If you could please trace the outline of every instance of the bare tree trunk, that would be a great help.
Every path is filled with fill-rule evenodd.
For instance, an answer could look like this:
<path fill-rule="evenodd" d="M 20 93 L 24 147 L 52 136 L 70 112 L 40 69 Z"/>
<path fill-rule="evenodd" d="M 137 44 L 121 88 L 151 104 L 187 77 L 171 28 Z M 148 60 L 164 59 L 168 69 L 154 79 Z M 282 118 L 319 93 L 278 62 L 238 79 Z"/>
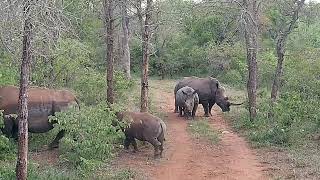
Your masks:
<path fill-rule="evenodd" d="M 114 45 L 114 29 L 113 10 L 113 0 L 105 0 L 104 3 L 105 22 L 106 30 L 106 37 L 107 51 L 106 55 L 107 69 L 107 101 L 109 105 L 112 104 L 113 104 L 114 100 L 113 83 L 114 85 L 113 77 L 113 73 L 114 55 L 114 51 L 113 53 Z"/>
<path fill-rule="evenodd" d="M 286 40 L 288 36 L 292 31 L 296 22 L 298 19 L 298 14 L 303 5 L 305 1 L 306 0 L 300 0 L 302 1 L 297 1 L 297 4 L 295 8 L 293 8 L 292 18 L 288 25 L 285 24 L 279 31 L 278 34 L 276 47 L 277 55 L 277 59 L 278 61 L 277 66 L 275 72 L 273 84 L 272 83 L 271 100 L 272 104 L 276 101 L 278 94 L 281 79 L 283 71 L 283 65 L 285 50 L 285 46 Z"/>
<path fill-rule="evenodd" d="M 280 80 L 282 76 L 283 69 L 283 65 L 285 50 L 284 46 L 285 42 L 285 40 L 283 36 L 282 35 L 278 38 L 276 47 L 277 57 L 277 61 L 278 59 L 277 66 L 275 72 L 274 78 L 272 86 L 271 97 L 271 102 L 273 103 L 276 101 L 278 92 L 279 90 Z"/>
<path fill-rule="evenodd" d="M 149 55 L 150 57 L 149 51 L 149 47 L 151 31 L 150 26 L 151 22 L 152 10 L 152 0 L 147 0 L 144 25 L 142 36 L 142 41 L 143 59 L 142 66 L 141 85 L 141 107 L 140 111 L 143 112 L 147 112 L 148 110 L 148 91 L 149 91 L 148 87 L 148 82 L 149 62 Z"/>
<path fill-rule="evenodd" d="M 248 72 L 249 72 L 247 84 L 247 90 L 249 102 L 249 104 L 250 120 L 253 121 L 256 117 L 256 107 L 257 75 L 257 61 L 256 57 L 257 55 L 258 41 L 257 36 L 258 38 L 258 11 L 259 5 L 258 5 L 256 0 L 253 0 L 249 2 L 247 0 L 243 0 L 243 5 L 247 13 L 244 17 L 245 19 L 245 32 L 246 46 L 247 56 Z"/>
<path fill-rule="evenodd" d="M 122 42 L 122 62 L 125 75 L 127 79 L 131 79 L 130 68 L 130 58 L 129 39 L 129 19 L 127 11 L 127 7 L 128 3 L 127 0 L 122 0 L 121 9 L 122 7 L 122 27 L 123 31 Z"/>
<path fill-rule="evenodd" d="M 31 47 L 31 35 L 32 27 L 30 15 L 30 7 L 32 3 L 32 0 L 26 0 L 24 7 L 24 15 L 25 19 L 23 41 L 23 48 L 21 68 L 20 81 L 19 104 L 19 112 L 18 121 L 19 119 L 18 128 L 18 155 L 16 167 L 16 179 L 23 180 L 27 179 L 27 166 L 28 144 L 28 124 L 27 120 L 28 116 L 28 93 L 27 91 L 29 82 L 30 72 L 31 52 L 32 54 Z"/>

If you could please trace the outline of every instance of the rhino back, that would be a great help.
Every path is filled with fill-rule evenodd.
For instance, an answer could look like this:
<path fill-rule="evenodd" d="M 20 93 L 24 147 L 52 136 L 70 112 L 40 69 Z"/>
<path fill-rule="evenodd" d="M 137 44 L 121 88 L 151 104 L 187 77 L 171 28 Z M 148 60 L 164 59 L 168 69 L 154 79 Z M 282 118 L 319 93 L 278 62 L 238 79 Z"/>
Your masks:
<path fill-rule="evenodd" d="M 217 85 L 218 81 L 214 78 L 205 78 L 191 77 L 187 77 L 189 78 L 185 78 L 178 82 L 175 88 L 175 89 L 179 89 L 183 87 L 188 86 L 192 88 L 197 91 L 199 98 L 200 103 L 203 101 L 210 101 L 214 99 L 214 95 L 217 88 Z"/>
<path fill-rule="evenodd" d="M 69 102 L 75 102 L 75 96 L 71 93 L 66 93 L 62 94 L 55 90 L 51 89 L 35 87 L 28 88 L 28 109 L 29 117 L 34 117 L 47 116 L 55 112 L 60 111 L 66 107 L 71 103 Z M 7 114 L 18 113 L 18 108 L 19 88 L 15 86 L 6 86 L 0 88 L 0 94 L 1 98 L 0 105 L 0 109 L 4 110 L 4 113 Z"/>
<path fill-rule="evenodd" d="M 162 129 L 160 123 L 162 120 L 159 118 L 150 114 L 150 113 L 130 112 L 124 112 L 123 115 L 124 119 L 127 115 L 127 118 L 132 119 L 132 123 L 131 121 L 129 128 L 126 129 L 125 134 L 131 136 L 132 136 L 140 140 L 145 140 L 151 138 L 156 138 L 161 135 Z"/>

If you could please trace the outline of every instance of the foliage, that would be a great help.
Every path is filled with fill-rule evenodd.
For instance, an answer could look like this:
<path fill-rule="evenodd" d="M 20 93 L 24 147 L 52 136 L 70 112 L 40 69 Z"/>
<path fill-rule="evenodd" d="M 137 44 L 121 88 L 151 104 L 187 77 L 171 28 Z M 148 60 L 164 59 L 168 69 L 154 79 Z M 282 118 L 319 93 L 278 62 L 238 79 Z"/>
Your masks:
<path fill-rule="evenodd" d="M 1 161 L 6 160 L 10 160 L 15 159 L 15 158 L 17 151 L 15 141 L 14 143 L 12 139 L 9 139 L 3 135 L 1 133 L 0 136 L 0 159 Z"/>
<path fill-rule="evenodd" d="M 52 120 L 58 120 L 59 124 L 57 126 L 58 128 L 66 130 L 66 136 L 62 140 L 60 145 L 61 155 L 61 160 L 64 162 L 72 165 L 85 175 L 89 171 L 94 170 L 98 165 L 114 156 L 114 152 L 115 144 L 118 143 L 122 136 L 121 131 L 116 131 L 117 127 L 112 126 L 112 123 L 115 119 L 114 112 L 109 109 L 106 104 L 102 103 L 95 106 L 90 106 L 81 108 L 81 111 L 75 109 L 71 111 L 58 113 Z"/>
<path fill-rule="evenodd" d="M 72 87 L 77 93 L 77 95 L 80 101 L 81 102 L 87 105 L 93 105 L 97 104 L 106 100 L 106 79 L 104 75 L 103 74 L 96 71 L 93 69 L 90 68 L 82 70 L 82 74 L 76 79 Z"/>
<path fill-rule="evenodd" d="M 188 126 L 188 130 L 197 138 L 203 138 L 207 140 L 211 143 L 215 144 L 219 142 L 219 135 L 211 128 L 207 120 L 201 119 L 203 120 L 191 121 Z"/>
<path fill-rule="evenodd" d="M 319 92 L 320 84 L 317 74 L 320 69 L 320 65 L 318 61 L 311 61 L 313 53 L 309 53 L 309 58 L 301 61 L 296 61 L 301 58 L 300 56 L 308 57 L 308 54 L 302 54 L 294 56 L 292 59 L 287 59 L 287 64 L 282 83 L 282 90 L 278 101 L 271 107 L 269 97 L 270 92 L 268 90 L 264 90 L 259 93 L 260 96 L 258 117 L 255 122 L 250 122 L 245 111 L 239 113 L 243 115 L 241 115 L 238 121 L 235 121 L 236 127 L 247 131 L 248 138 L 259 146 L 272 145 L 289 146 L 294 145 L 299 145 L 308 142 L 308 137 L 318 133 L 320 129 L 319 120 L 320 115 L 318 110 L 320 106 L 320 90 Z M 295 70 L 299 68 L 299 72 Z M 271 111 L 272 116 L 269 115 Z"/>
<path fill-rule="evenodd" d="M 259 58 L 258 65 L 259 65 L 258 74 L 259 87 L 264 87 L 271 88 L 273 77 L 274 79 L 274 70 L 276 67 L 277 58 L 276 57 L 272 51 L 262 52 Z"/>
<path fill-rule="evenodd" d="M 18 81 L 19 74 L 18 71 L 18 67 L 14 65 L 14 64 L 10 62 L 10 60 L 12 57 L 8 54 L 4 52 L 1 51 L 1 48 L 0 50 L 0 65 L 1 63 L 0 70 L 0 86 L 5 85 L 16 85 Z"/>
<path fill-rule="evenodd" d="M 12 141 L 14 140 L 8 139 L 3 133 L 2 135 L 1 129 L 0 132 L 0 160 L 2 161 L 7 160 L 11 160 L 15 158 L 17 151 L 16 147 L 15 142 Z M 0 130 L 1 128 L 5 127 L 4 126 L 2 112 L 0 111 Z"/>

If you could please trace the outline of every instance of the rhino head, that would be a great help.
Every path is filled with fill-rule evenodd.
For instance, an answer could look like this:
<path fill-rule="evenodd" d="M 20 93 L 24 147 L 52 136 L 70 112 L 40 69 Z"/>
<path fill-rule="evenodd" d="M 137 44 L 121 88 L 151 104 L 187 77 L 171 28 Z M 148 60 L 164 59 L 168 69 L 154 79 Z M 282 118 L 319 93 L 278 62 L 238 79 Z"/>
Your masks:
<path fill-rule="evenodd" d="M 217 88 L 216 92 L 215 101 L 219 107 L 220 107 L 223 112 L 230 111 L 230 107 L 231 103 L 230 104 L 229 99 L 225 94 L 225 89 L 222 87 L 218 87 L 220 88 Z"/>
<path fill-rule="evenodd" d="M 195 98 L 197 91 L 193 90 L 195 91 L 188 92 L 182 91 L 182 92 L 185 96 L 185 109 L 184 111 L 188 119 L 191 118 L 193 109 L 195 105 Z"/>
<path fill-rule="evenodd" d="M 224 112 L 230 111 L 230 106 L 234 105 L 235 106 L 244 104 L 242 103 L 234 103 L 230 102 L 228 97 L 225 94 L 225 89 L 221 86 L 218 88 L 217 89 L 215 99 L 217 104 L 221 109 Z"/>

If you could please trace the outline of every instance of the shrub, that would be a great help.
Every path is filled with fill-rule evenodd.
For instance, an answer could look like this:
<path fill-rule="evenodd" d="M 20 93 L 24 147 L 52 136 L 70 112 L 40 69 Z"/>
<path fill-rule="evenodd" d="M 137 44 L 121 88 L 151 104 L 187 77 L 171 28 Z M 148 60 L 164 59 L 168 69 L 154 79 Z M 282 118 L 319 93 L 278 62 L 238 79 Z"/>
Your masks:
<path fill-rule="evenodd" d="M 123 135 L 121 131 L 116 132 L 116 127 L 111 125 L 113 120 L 115 120 L 115 114 L 108 108 L 106 104 L 103 103 L 96 106 L 90 106 L 81 108 L 81 112 L 75 109 L 70 111 L 57 113 L 56 117 L 52 117 L 53 120 L 58 120 L 59 124 L 57 124 L 58 128 L 66 130 L 66 135 L 62 140 L 60 145 L 61 155 L 61 160 L 75 167 L 84 172 L 93 170 L 102 162 L 114 156 L 114 152 L 115 144 L 118 143 L 122 136 Z"/>
<path fill-rule="evenodd" d="M 231 71 L 226 71 L 226 73 L 225 74 L 218 77 L 219 81 L 220 81 L 226 84 L 234 86 L 242 87 L 244 86 L 242 77 L 240 73 L 236 70 L 229 70 Z"/>
<path fill-rule="evenodd" d="M 14 159 L 17 152 L 16 144 L 12 141 L 14 140 L 9 139 L 2 134 L 1 129 L 0 132 L 0 160 L 2 161 L 6 160 L 10 160 Z M 4 127 L 2 111 L 0 111 L 0 128 L 2 128 Z"/>
<path fill-rule="evenodd" d="M 18 82 L 19 77 L 19 73 L 17 72 L 18 68 L 18 67 L 14 65 L 11 61 L 11 58 L 13 57 L 10 57 L 4 53 L 1 54 L 1 48 L 0 50 L 0 86 L 5 85 L 16 85 Z"/>

